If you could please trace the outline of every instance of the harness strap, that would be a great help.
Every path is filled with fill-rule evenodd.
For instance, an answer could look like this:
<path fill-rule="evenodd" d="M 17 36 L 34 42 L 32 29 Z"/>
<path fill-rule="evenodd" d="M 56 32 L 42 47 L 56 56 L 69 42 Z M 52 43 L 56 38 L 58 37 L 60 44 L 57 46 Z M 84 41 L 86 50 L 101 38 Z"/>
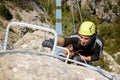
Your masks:
<path fill-rule="evenodd" d="M 93 51 L 97 43 L 100 47 L 100 57 L 102 53 L 102 48 L 103 44 L 100 39 L 96 36 L 96 39 L 94 44 L 92 48 Z"/>
<path fill-rule="evenodd" d="M 75 37 L 80 38 L 80 36 L 76 34 L 74 34 L 69 36 L 68 37 L 68 38 Z"/>

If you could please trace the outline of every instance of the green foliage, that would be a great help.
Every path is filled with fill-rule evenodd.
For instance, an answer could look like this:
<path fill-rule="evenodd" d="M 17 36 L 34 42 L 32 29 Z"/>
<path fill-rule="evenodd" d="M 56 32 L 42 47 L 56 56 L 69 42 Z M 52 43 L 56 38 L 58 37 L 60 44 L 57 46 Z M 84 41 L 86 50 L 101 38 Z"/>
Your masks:
<path fill-rule="evenodd" d="M 16 13 L 15 16 L 16 19 L 21 21 L 22 19 L 22 17 L 18 14 L 20 13 Z"/>
<path fill-rule="evenodd" d="M 120 6 L 120 0 L 117 0 L 118 5 Z"/>
<path fill-rule="evenodd" d="M 6 26 L 2 23 L 4 22 L 0 21 L 0 28 L 7 29 L 6 28 Z M 2 29 L 0 29 L 0 30 L 1 30 Z"/>
<path fill-rule="evenodd" d="M 40 20 L 41 22 L 45 22 L 45 18 L 44 14 L 40 14 L 42 13 L 38 14 L 40 15 Z"/>
<path fill-rule="evenodd" d="M 120 8 L 119 9 L 118 5 L 114 5 L 112 10 L 114 13 L 118 13 Z"/>
<path fill-rule="evenodd" d="M 119 33 L 120 35 L 120 29 L 118 24 L 114 23 L 110 24 L 106 23 L 102 23 L 99 27 L 99 32 L 102 37 L 103 37 L 104 43 L 104 49 L 109 53 L 112 55 L 114 53 L 120 51 L 120 38 Z"/>
<path fill-rule="evenodd" d="M 4 19 L 8 20 L 12 19 L 12 15 L 9 10 L 10 9 L 7 9 L 5 5 L 1 4 L 0 5 L 0 17 L 1 15 Z"/>
<path fill-rule="evenodd" d="M 104 12 L 108 12 L 109 10 L 109 6 L 108 5 L 104 5 Z"/>
<path fill-rule="evenodd" d="M 47 19 L 52 25 L 55 25 L 56 20 L 55 17 L 56 6 L 55 5 L 55 0 L 49 0 L 51 1 L 47 0 L 36 0 L 37 5 L 40 7 L 45 14 L 44 15 L 42 14 L 39 15 L 43 15 L 41 19 L 43 20 L 43 21 Z"/>
<path fill-rule="evenodd" d="M 63 6 L 62 7 L 62 12 L 65 13 L 70 13 L 70 8 L 67 4 L 66 2 L 62 3 Z"/>
<path fill-rule="evenodd" d="M 107 0 L 105 1 L 106 5 L 104 6 L 107 6 L 108 11 L 110 9 L 112 9 L 112 4 L 110 0 Z"/>
<path fill-rule="evenodd" d="M 96 61 L 92 64 L 95 66 L 101 66 L 101 68 L 106 70 L 109 71 L 113 71 L 108 67 L 109 65 L 109 61 L 107 60 L 105 60 L 105 56 L 103 54 L 101 58 L 101 59 L 97 61 Z"/>
<path fill-rule="evenodd" d="M 32 4 L 28 3 L 28 5 L 26 5 L 24 9 L 28 12 L 31 11 L 33 11 L 33 7 Z"/>
<path fill-rule="evenodd" d="M 26 9 L 28 5 L 30 0 L 9 0 L 12 2 L 16 4 L 16 6 L 25 10 Z"/>
<path fill-rule="evenodd" d="M 3 24 L 1 20 L 0 22 L 0 26 L 4 27 L 3 26 Z"/>
<path fill-rule="evenodd" d="M 85 19 L 89 18 L 91 14 L 90 13 L 88 10 L 84 9 L 82 9 L 82 15 L 84 19 Z"/>
<path fill-rule="evenodd" d="M 2 0 L 2 2 L 0 3 L 11 2 L 13 4 L 14 4 L 15 7 L 18 7 L 27 11 L 27 12 L 32 11 L 33 11 L 33 7 L 31 3 L 31 0 Z"/>
<path fill-rule="evenodd" d="M 115 21 L 116 24 L 120 25 L 120 16 L 117 16 L 117 17 Z"/>
<path fill-rule="evenodd" d="M 55 0 L 52 0 L 50 1 L 49 6 L 47 6 L 47 7 L 46 9 L 48 14 L 50 14 L 48 16 L 48 20 L 54 25 L 55 25 L 55 22 L 56 22 L 55 13 L 56 13 L 55 11 L 56 11 L 56 7 L 55 7 Z M 48 5 L 48 4 L 47 4 Z"/>
<path fill-rule="evenodd" d="M 115 57 L 116 62 L 120 65 L 120 55 L 116 56 L 118 57 Z"/>
<path fill-rule="evenodd" d="M 63 6 L 62 9 L 62 13 L 63 11 L 62 16 L 63 30 L 63 34 L 64 36 L 68 36 L 69 34 L 73 32 L 72 23 L 74 21 L 72 21 L 69 7 L 67 4 L 68 3 L 63 3 L 64 8 Z"/>
<path fill-rule="evenodd" d="M 98 25 L 103 21 L 101 19 L 97 19 L 97 17 L 95 16 L 90 16 L 86 19 L 84 20 L 86 20 L 94 22 L 97 26 Z"/>
<path fill-rule="evenodd" d="M 80 15 L 78 11 L 80 10 L 75 10 L 73 7 L 73 13 L 70 9 L 70 6 L 66 4 L 68 3 L 65 2 L 61 5 L 63 5 L 62 8 L 62 16 L 63 30 L 63 36 L 67 36 L 75 32 L 76 32 L 76 30 L 80 22 Z"/>

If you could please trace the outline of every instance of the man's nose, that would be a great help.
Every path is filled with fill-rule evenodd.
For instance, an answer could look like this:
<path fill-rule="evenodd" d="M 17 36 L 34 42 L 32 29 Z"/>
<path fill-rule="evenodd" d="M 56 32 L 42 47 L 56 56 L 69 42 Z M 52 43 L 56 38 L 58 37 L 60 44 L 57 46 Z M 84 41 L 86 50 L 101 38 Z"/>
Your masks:
<path fill-rule="evenodd" d="M 82 44 L 84 42 L 86 41 L 83 39 L 81 39 Z"/>

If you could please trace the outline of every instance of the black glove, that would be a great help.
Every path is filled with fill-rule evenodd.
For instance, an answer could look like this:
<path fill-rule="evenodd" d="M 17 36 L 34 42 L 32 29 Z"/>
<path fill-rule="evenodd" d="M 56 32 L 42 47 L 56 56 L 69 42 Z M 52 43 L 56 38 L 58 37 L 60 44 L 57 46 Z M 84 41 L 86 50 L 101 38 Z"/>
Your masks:
<path fill-rule="evenodd" d="M 47 40 L 45 40 L 42 42 L 42 46 L 45 47 L 51 48 L 52 50 L 54 43 L 54 39 L 49 38 L 51 39 Z"/>
<path fill-rule="evenodd" d="M 73 60 L 80 61 L 81 61 L 81 58 L 79 54 L 75 54 L 77 55 L 74 55 Z"/>

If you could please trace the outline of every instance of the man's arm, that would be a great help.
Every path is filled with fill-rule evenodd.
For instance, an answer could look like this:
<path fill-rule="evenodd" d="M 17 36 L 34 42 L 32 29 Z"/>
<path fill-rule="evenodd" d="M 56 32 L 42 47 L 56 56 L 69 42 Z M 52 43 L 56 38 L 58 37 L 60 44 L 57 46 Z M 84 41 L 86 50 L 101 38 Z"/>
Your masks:
<path fill-rule="evenodd" d="M 71 44 L 78 43 L 79 39 L 80 38 L 75 37 L 67 38 L 62 37 L 58 37 L 58 41 L 57 45 L 60 46 L 66 47 Z"/>
<path fill-rule="evenodd" d="M 89 56 L 82 56 L 81 54 L 81 60 L 92 61 L 96 61 L 100 59 L 102 50 L 103 50 L 103 48 L 97 44 L 96 44 L 95 48 L 93 52 L 93 55 Z M 88 52 L 88 54 L 89 54 L 89 53 Z"/>
<path fill-rule="evenodd" d="M 92 62 L 93 61 L 96 61 L 100 59 L 101 55 L 102 48 L 98 45 L 97 45 L 94 51 L 94 53 L 91 57 Z"/>

